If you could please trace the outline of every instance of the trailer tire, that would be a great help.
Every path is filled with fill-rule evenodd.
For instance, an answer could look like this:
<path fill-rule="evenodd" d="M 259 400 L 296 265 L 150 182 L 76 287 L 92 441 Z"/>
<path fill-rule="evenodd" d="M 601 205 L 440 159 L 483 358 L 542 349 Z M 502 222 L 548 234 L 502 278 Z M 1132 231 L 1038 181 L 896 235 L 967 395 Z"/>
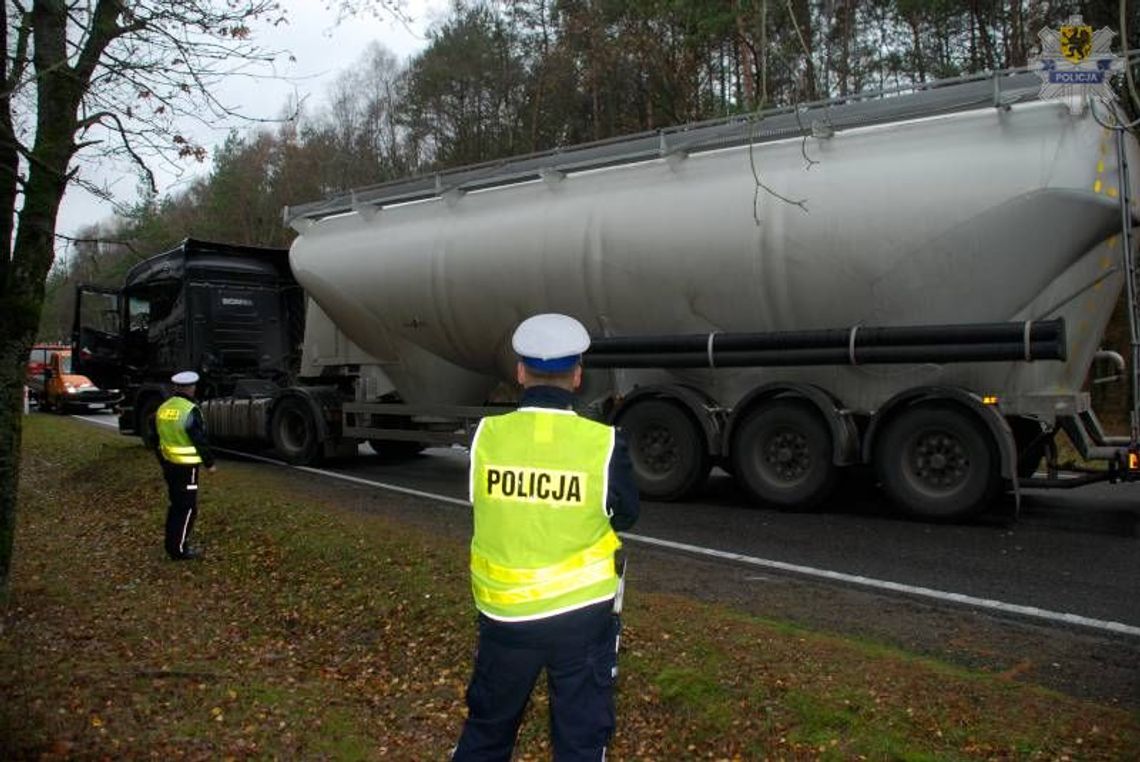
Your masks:
<path fill-rule="evenodd" d="M 995 443 L 984 425 L 977 418 L 958 406 L 934 403 L 917 405 L 902 411 L 890 421 L 875 447 L 875 465 L 878 478 L 893 501 L 913 517 L 935 521 L 953 521 L 966 519 L 984 510 L 1001 487 L 1000 462 Z"/>
<path fill-rule="evenodd" d="M 763 403 L 746 415 L 734 432 L 731 449 L 732 471 L 739 484 L 761 503 L 782 509 L 812 509 L 829 496 L 837 479 L 838 469 L 831 458 L 833 449 L 830 428 L 811 403 L 798 399 L 778 398 Z"/>
<path fill-rule="evenodd" d="M 668 501 L 681 499 L 691 494 L 703 485 L 711 467 L 707 446 L 700 426 L 684 408 L 670 401 L 659 399 L 647 399 L 636 403 L 620 414 L 616 422 L 626 438 L 633 467 L 635 481 L 641 493 L 651 499 Z"/>
<path fill-rule="evenodd" d="M 321 450 L 317 422 L 314 418 L 311 406 L 304 400 L 297 397 L 285 397 L 275 407 L 271 418 L 270 431 L 272 441 L 277 454 L 287 462 L 294 465 L 308 465 L 320 461 Z"/>

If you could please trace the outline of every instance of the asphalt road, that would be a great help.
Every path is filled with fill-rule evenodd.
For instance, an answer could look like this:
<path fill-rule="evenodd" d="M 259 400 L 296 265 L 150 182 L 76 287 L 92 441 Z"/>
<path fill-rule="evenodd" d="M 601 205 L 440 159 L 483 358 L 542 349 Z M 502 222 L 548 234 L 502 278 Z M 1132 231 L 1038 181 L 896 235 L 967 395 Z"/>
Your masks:
<path fill-rule="evenodd" d="M 856 475 L 841 484 L 830 502 L 812 512 L 784 512 L 750 505 L 729 476 L 715 470 L 702 494 L 682 503 L 645 502 L 639 523 L 632 532 L 632 542 L 663 543 L 666 551 L 715 557 L 738 556 L 764 574 L 792 574 L 938 600 L 941 593 L 952 605 L 971 605 L 972 599 L 1010 606 L 1015 615 L 1021 606 L 1041 610 L 1046 615 L 1071 615 L 1092 620 L 1092 626 L 1120 624 L 1140 637 L 1140 484 L 1094 485 L 1072 490 L 1033 490 L 1023 492 L 1019 516 L 1010 496 L 983 517 L 966 525 L 934 525 L 897 517 L 866 475 Z M 462 450 L 436 448 L 408 460 L 388 464 L 362 446 L 360 457 L 325 466 L 334 473 L 457 499 L 466 498 L 467 456 Z M 113 426 L 112 416 L 94 415 L 84 419 Z M 695 547 L 677 551 L 676 544 Z"/>
<path fill-rule="evenodd" d="M 827 578 L 838 584 L 898 586 L 899 594 L 944 593 L 961 606 L 961 596 L 1020 607 L 1126 625 L 1140 635 L 1140 484 L 1087 486 L 1074 491 L 1026 491 L 1017 517 L 1010 497 L 984 517 L 967 525 L 933 525 L 896 517 L 868 478 L 851 477 L 825 506 L 813 512 L 783 512 L 750 505 L 729 476 L 716 471 L 700 496 L 683 503 L 647 502 L 632 533 L 635 544 L 642 538 L 746 557 L 746 564 L 766 561 L 806 568 L 797 571 L 761 564 L 762 573 L 788 573 Z M 364 447 L 360 458 L 328 466 L 329 471 L 459 499 L 465 499 L 468 461 L 464 451 L 431 448 L 418 458 L 387 464 Z M 676 551 L 698 556 L 702 550 Z"/>

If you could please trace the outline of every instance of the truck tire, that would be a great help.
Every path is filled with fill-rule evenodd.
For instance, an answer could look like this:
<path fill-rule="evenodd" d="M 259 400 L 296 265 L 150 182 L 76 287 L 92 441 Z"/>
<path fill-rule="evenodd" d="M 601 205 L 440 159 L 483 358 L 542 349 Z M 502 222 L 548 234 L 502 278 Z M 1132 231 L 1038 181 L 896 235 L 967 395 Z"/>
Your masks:
<path fill-rule="evenodd" d="M 321 449 L 317 423 L 313 416 L 312 408 L 306 401 L 296 397 L 285 397 L 275 406 L 270 423 L 270 434 L 275 449 L 279 456 L 287 462 L 294 465 L 308 465 L 320 461 Z"/>
<path fill-rule="evenodd" d="M 628 444 L 636 483 L 641 493 L 648 498 L 668 501 L 681 499 L 693 493 L 703 485 L 708 475 L 711 465 L 704 437 L 699 425 L 685 409 L 675 403 L 659 399 L 649 399 L 635 403 L 620 415 L 616 423 L 622 430 Z"/>
<path fill-rule="evenodd" d="M 827 423 L 810 403 L 803 400 L 781 398 L 767 401 L 748 413 L 736 428 L 732 438 L 731 457 L 733 474 L 742 487 L 761 503 L 782 509 L 806 509 L 814 507 L 828 497 L 834 486 L 838 471 L 832 460 L 831 433 Z"/>
<path fill-rule="evenodd" d="M 161 405 L 163 401 L 157 394 L 150 393 L 145 395 L 136 401 L 136 411 L 135 430 L 145 446 L 149 449 L 156 449 L 158 445 L 156 430 L 153 425 L 153 420 L 157 410 Z"/>
<path fill-rule="evenodd" d="M 964 519 L 983 511 L 1001 488 L 1001 479 L 996 445 L 984 425 L 966 410 L 953 405 L 933 403 L 917 405 L 902 411 L 889 422 L 875 446 L 874 458 L 877 476 L 892 500 L 911 516 L 934 521 L 952 521 Z"/>

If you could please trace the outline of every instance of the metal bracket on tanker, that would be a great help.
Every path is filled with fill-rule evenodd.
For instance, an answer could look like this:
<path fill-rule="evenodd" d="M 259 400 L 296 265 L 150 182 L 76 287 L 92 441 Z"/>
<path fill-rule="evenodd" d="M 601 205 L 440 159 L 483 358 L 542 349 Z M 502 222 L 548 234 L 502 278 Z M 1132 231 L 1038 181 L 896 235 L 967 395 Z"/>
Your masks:
<path fill-rule="evenodd" d="M 660 135 L 659 151 L 660 156 L 664 158 L 671 170 L 675 171 L 678 167 L 689 155 L 688 151 L 680 147 L 670 148 L 667 141 L 667 133 L 661 130 Z"/>
<path fill-rule="evenodd" d="M 560 170 L 552 168 L 545 168 L 540 169 L 539 174 L 544 183 L 549 186 L 555 186 L 566 178 L 566 173 Z"/>
<path fill-rule="evenodd" d="M 382 207 L 371 203 L 362 203 L 359 199 L 355 190 L 351 191 L 351 205 L 352 211 L 356 212 L 364 221 L 370 221 L 380 212 Z"/>

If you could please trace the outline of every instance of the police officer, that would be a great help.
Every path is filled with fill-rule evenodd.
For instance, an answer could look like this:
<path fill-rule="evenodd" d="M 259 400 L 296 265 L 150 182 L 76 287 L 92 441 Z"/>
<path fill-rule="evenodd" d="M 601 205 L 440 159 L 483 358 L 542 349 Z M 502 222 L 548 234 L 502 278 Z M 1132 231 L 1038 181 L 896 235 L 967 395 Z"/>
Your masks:
<path fill-rule="evenodd" d="M 175 374 L 171 379 L 173 394 L 157 410 L 155 415 L 156 453 L 161 464 L 168 490 L 169 500 L 165 529 L 165 551 L 172 560 L 188 560 L 200 558 L 200 552 L 190 547 L 188 541 L 196 518 L 200 468 L 203 464 L 210 473 L 215 471 L 214 458 L 208 444 L 204 421 L 194 398 L 199 375 L 191 370 Z"/>
<path fill-rule="evenodd" d="M 474 533 L 471 545 L 471 583 L 478 615 L 478 646 L 467 696 L 468 714 L 453 760 L 510 760 L 524 709 L 541 670 L 546 669 L 550 700 L 551 730 L 555 760 L 602 760 L 616 724 L 613 693 L 620 625 L 615 604 L 620 582 L 615 559 L 621 543 L 614 531 L 632 527 L 640 508 L 626 444 L 614 428 L 576 415 L 571 408 L 582 377 L 581 356 L 590 344 L 589 334 L 577 320 L 560 314 L 542 314 L 521 322 L 511 342 L 519 358 L 516 374 L 524 389 L 517 412 L 482 419 L 471 446 L 470 494 L 474 512 Z"/>

